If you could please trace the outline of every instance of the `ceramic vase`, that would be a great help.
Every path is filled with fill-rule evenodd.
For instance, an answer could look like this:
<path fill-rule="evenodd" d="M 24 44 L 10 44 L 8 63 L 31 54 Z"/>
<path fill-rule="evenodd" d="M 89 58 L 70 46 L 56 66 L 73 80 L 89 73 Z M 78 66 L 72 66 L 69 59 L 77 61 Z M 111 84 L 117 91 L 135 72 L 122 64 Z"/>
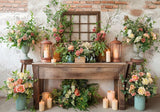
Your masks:
<path fill-rule="evenodd" d="M 28 57 L 28 54 L 30 50 L 30 46 L 28 45 L 23 45 L 22 48 L 21 48 L 24 55 L 23 60 L 27 60 L 31 58 Z"/>
<path fill-rule="evenodd" d="M 26 104 L 26 95 L 20 94 L 16 100 L 16 110 L 19 111 L 25 110 Z"/>

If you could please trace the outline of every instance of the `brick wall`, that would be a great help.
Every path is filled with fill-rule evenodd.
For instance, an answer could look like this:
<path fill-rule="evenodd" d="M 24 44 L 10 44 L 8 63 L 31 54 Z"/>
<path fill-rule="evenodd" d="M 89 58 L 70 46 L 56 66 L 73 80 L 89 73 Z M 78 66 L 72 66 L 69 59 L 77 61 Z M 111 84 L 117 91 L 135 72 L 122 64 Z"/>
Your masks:
<path fill-rule="evenodd" d="M 29 0 L 0 0 L 0 12 L 26 12 L 27 11 L 28 1 Z"/>
<path fill-rule="evenodd" d="M 146 4 L 145 7 L 147 9 L 153 9 L 160 8 L 160 1 L 158 0 L 153 0 L 149 1 L 146 1 L 145 4 Z"/>

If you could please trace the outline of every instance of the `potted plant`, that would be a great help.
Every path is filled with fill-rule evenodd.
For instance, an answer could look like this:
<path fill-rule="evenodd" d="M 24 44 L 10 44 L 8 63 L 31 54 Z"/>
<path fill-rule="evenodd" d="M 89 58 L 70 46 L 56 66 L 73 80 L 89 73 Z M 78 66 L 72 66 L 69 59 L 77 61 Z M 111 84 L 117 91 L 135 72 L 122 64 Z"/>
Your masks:
<path fill-rule="evenodd" d="M 20 72 L 19 74 L 17 71 L 13 71 L 15 72 L 12 72 L 12 77 L 8 78 L 5 82 L 4 80 L 4 86 L 1 87 L 0 90 L 6 90 L 7 92 L 7 99 L 8 101 L 11 97 L 12 98 L 16 99 L 16 110 L 21 111 L 21 110 L 25 110 L 27 106 L 27 100 L 31 100 L 29 99 L 32 98 L 33 90 L 33 82 L 34 82 L 33 78 L 27 70 L 25 73 Z"/>
<path fill-rule="evenodd" d="M 28 53 L 30 49 L 30 46 L 32 46 L 34 50 L 34 48 L 35 44 L 41 40 L 41 37 L 39 35 L 39 28 L 40 27 L 36 26 L 36 22 L 34 20 L 33 13 L 31 13 L 31 19 L 27 22 L 22 21 L 18 21 L 15 25 L 11 26 L 9 22 L 7 20 L 7 28 L 9 31 L 6 36 L 2 37 L 0 37 L 0 39 L 4 42 L 9 43 L 7 44 L 11 47 L 16 47 L 20 49 L 21 49 L 24 54 L 23 60 L 24 58 L 24 60 L 31 59 L 28 57 Z"/>
<path fill-rule="evenodd" d="M 127 17 L 129 16 L 126 16 L 125 19 L 125 21 L 123 25 L 124 25 L 124 30 L 122 30 L 123 35 L 124 39 L 123 43 L 124 43 L 128 44 L 133 45 L 133 50 L 134 50 L 136 54 L 134 58 L 135 59 L 141 59 L 143 58 L 139 56 L 139 55 L 140 52 L 144 52 L 148 50 L 153 46 L 154 46 L 157 51 L 157 49 L 158 47 L 154 45 L 156 41 L 157 43 L 158 41 L 158 37 L 156 33 L 154 33 L 153 29 L 153 25 L 155 22 L 156 21 L 152 21 L 150 17 L 145 16 L 143 17 L 139 17 L 135 20 L 132 20 Z"/>
<path fill-rule="evenodd" d="M 134 70 L 128 78 L 128 79 L 125 80 L 123 77 L 121 77 L 122 81 L 122 83 L 127 84 L 126 90 L 121 91 L 127 96 L 130 95 L 133 97 L 134 97 L 134 105 L 135 109 L 142 111 L 145 109 L 145 101 L 147 97 L 151 97 L 155 95 L 157 90 L 156 83 L 156 78 L 152 78 L 154 77 L 150 75 L 152 74 L 146 70 L 145 71 L 139 70 Z"/>

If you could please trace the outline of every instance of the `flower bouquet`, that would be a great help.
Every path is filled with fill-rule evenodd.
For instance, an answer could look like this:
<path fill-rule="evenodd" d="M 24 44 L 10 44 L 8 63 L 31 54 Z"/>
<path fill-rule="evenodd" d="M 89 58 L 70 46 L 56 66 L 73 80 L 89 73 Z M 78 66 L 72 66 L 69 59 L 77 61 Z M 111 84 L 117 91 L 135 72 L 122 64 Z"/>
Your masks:
<path fill-rule="evenodd" d="M 154 79 L 157 79 L 152 77 L 150 72 L 144 72 L 140 70 L 135 70 L 132 72 L 131 73 L 130 77 L 126 80 L 122 77 L 121 76 L 122 82 L 122 83 L 126 83 L 127 85 L 127 86 L 126 90 L 121 91 L 124 93 L 124 94 L 134 96 L 134 105 L 137 110 L 144 110 L 145 108 L 145 97 L 151 97 L 155 95 L 157 90 L 156 84 L 156 80 Z"/>
<path fill-rule="evenodd" d="M 134 46 L 134 50 L 136 53 L 136 57 L 135 55 L 134 59 L 141 59 L 141 56 L 140 58 L 139 54 L 142 50 L 144 52 L 151 48 L 151 47 L 155 45 L 154 44 L 155 42 L 159 42 L 158 41 L 157 37 L 158 38 L 156 33 L 153 32 L 153 25 L 155 22 L 156 21 L 152 21 L 151 18 L 146 16 L 137 18 L 136 20 L 132 20 L 128 18 L 128 16 L 125 17 L 124 29 L 122 32 L 123 32 L 124 40 L 123 42 L 127 44 L 133 44 Z M 159 48 L 155 46 L 155 49 Z"/>
<path fill-rule="evenodd" d="M 12 98 L 16 99 L 16 109 L 19 110 L 23 110 L 25 109 L 27 105 L 26 104 L 26 100 L 32 98 L 33 90 L 33 82 L 34 82 L 33 78 L 30 74 L 29 72 L 21 73 L 23 72 L 19 73 L 16 70 L 14 73 L 13 71 L 12 77 L 9 78 L 5 81 L 4 82 L 5 85 L 0 88 L 0 90 L 6 90 L 7 92 L 7 99 L 8 101 L 11 97 Z"/>

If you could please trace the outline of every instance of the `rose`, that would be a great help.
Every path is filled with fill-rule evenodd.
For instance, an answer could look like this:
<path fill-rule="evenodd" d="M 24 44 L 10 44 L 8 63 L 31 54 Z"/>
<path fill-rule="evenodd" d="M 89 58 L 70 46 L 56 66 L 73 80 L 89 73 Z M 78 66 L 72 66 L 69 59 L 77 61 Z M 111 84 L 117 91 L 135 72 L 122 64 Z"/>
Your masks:
<path fill-rule="evenodd" d="M 131 93 L 132 96 L 135 96 L 137 94 L 135 93 Z"/>
<path fill-rule="evenodd" d="M 103 30 L 99 32 L 102 33 L 104 34 L 106 32 Z"/>
<path fill-rule="evenodd" d="M 141 41 L 143 43 L 146 41 L 145 38 L 142 38 Z"/>
<path fill-rule="evenodd" d="M 127 28 L 127 26 L 125 26 L 124 29 L 125 31 Z"/>
<path fill-rule="evenodd" d="M 96 27 L 94 27 L 93 30 L 93 32 L 96 32 Z"/>
<path fill-rule="evenodd" d="M 13 89 L 14 85 L 15 84 L 10 82 L 8 83 L 7 84 L 7 85 L 9 89 Z"/>
<path fill-rule="evenodd" d="M 53 35 L 54 37 L 58 35 L 56 34 L 55 32 Z"/>
<path fill-rule="evenodd" d="M 134 38 L 134 34 L 132 32 L 129 36 L 130 38 Z"/>
<path fill-rule="evenodd" d="M 130 85 L 130 89 L 133 89 L 131 90 L 135 89 L 135 86 L 134 85 Z"/>
<path fill-rule="evenodd" d="M 99 41 L 99 37 L 98 37 L 93 41 Z"/>
<path fill-rule="evenodd" d="M 149 38 L 150 38 L 149 34 L 148 33 L 144 33 L 143 36 Z"/>
<path fill-rule="evenodd" d="M 15 83 L 14 81 L 14 86 L 17 86 L 18 84 L 17 80 Z"/>
<path fill-rule="evenodd" d="M 58 26 L 61 28 L 63 28 L 63 25 L 61 24 Z"/>
<path fill-rule="evenodd" d="M 17 93 L 16 86 L 14 89 L 14 93 Z"/>
<path fill-rule="evenodd" d="M 62 39 L 58 36 L 55 38 L 57 42 L 58 42 Z"/>
<path fill-rule="evenodd" d="M 19 93 L 24 93 L 25 92 L 25 88 L 24 85 L 19 85 L 16 87 L 16 91 Z"/>
<path fill-rule="evenodd" d="M 130 28 L 127 33 L 129 36 L 132 32 L 132 30 Z"/>
<path fill-rule="evenodd" d="M 31 32 L 31 36 L 34 36 L 34 34 L 35 33 Z"/>
<path fill-rule="evenodd" d="M 57 32 L 57 29 L 55 28 L 53 28 L 53 32 Z"/>
<path fill-rule="evenodd" d="M 17 82 L 18 84 L 22 84 L 23 80 L 22 79 L 18 79 Z"/>
<path fill-rule="evenodd" d="M 80 93 L 78 89 L 76 88 L 74 93 L 76 97 L 77 96 L 80 96 Z"/>
<path fill-rule="evenodd" d="M 154 81 L 152 80 L 154 79 L 150 78 L 148 79 L 150 84 Z"/>
<path fill-rule="evenodd" d="M 81 54 L 79 50 L 77 50 L 75 54 L 77 56 L 79 56 Z"/>
<path fill-rule="evenodd" d="M 151 34 L 153 38 L 153 40 L 156 40 L 157 39 L 157 35 L 155 33 L 151 32 Z"/>
<path fill-rule="evenodd" d="M 149 84 L 149 80 L 146 78 L 142 78 L 142 84 L 144 85 L 148 85 Z"/>
<path fill-rule="evenodd" d="M 21 39 L 19 39 L 18 38 L 17 43 L 20 43 L 21 41 Z"/>
<path fill-rule="evenodd" d="M 97 37 L 98 39 L 101 35 L 101 33 L 97 33 Z"/>
<path fill-rule="evenodd" d="M 28 83 L 28 87 L 31 88 L 33 87 L 33 84 L 32 83 Z"/>
<path fill-rule="evenodd" d="M 64 31 L 65 30 L 61 29 L 60 28 L 59 33 L 63 33 Z"/>
<path fill-rule="evenodd" d="M 139 87 L 138 92 L 138 94 L 143 95 L 145 94 L 145 88 L 143 87 Z"/>
<path fill-rule="evenodd" d="M 129 80 L 130 84 L 133 80 L 131 79 Z"/>
<path fill-rule="evenodd" d="M 22 38 L 23 40 L 27 40 L 27 36 L 25 34 Z"/>
<path fill-rule="evenodd" d="M 148 77 L 146 78 L 151 78 L 151 73 L 147 72 L 146 76 Z"/>
<path fill-rule="evenodd" d="M 9 82 L 13 82 L 14 80 L 14 78 L 8 78 L 7 82 L 8 81 Z"/>
<path fill-rule="evenodd" d="M 83 53 L 83 48 L 80 48 L 80 53 Z"/>
<path fill-rule="evenodd" d="M 69 45 L 68 49 L 69 51 L 73 51 L 74 50 L 74 46 L 73 45 Z"/>
<path fill-rule="evenodd" d="M 141 36 L 140 36 L 136 37 L 136 38 L 134 42 L 135 43 L 140 41 L 141 40 Z"/>
<path fill-rule="evenodd" d="M 103 33 L 102 38 L 105 38 L 106 34 L 107 33 Z"/>
<path fill-rule="evenodd" d="M 132 77 L 132 81 L 138 81 L 139 77 L 137 75 L 133 75 Z"/>
<path fill-rule="evenodd" d="M 145 96 L 150 96 L 151 95 L 149 91 L 146 91 L 145 94 Z"/>
<path fill-rule="evenodd" d="M 140 77 L 144 76 L 144 73 L 143 72 L 139 72 L 139 76 L 142 76 Z"/>

